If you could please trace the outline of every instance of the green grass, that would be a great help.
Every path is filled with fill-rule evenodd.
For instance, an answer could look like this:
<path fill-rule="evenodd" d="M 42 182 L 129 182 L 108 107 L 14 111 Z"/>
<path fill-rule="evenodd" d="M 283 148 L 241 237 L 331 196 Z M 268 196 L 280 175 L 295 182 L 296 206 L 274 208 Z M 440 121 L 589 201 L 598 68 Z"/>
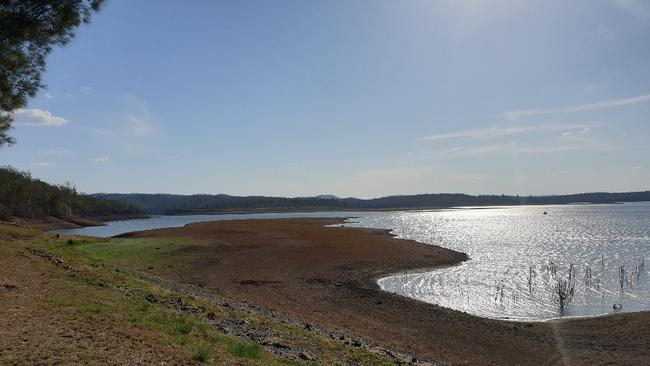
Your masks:
<path fill-rule="evenodd" d="M 211 354 L 228 354 L 235 358 L 261 361 L 265 364 L 283 364 L 282 360 L 277 360 L 270 355 L 266 355 L 258 344 L 246 342 L 219 332 L 215 329 L 207 326 L 200 318 L 188 315 L 183 315 L 165 307 L 147 302 L 144 298 L 144 293 L 154 292 L 160 297 L 165 291 L 147 283 L 136 280 L 128 281 L 145 287 L 142 292 L 138 291 L 140 296 L 132 297 L 125 297 L 112 288 L 102 287 L 92 284 L 100 281 L 89 281 L 81 277 L 72 280 L 73 284 L 65 293 L 57 293 L 50 298 L 50 303 L 54 311 L 62 311 L 75 314 L 75 318 L 87 318 L 91 321 L 98 316 L 109 317 L 129 326 L 157 331 L 167 335 L 172 344 L 187 350 L 193 360 L 200 362 L 209 362 Z M 93 294 L 92 299 L 86 298 L 89 293 Z"/>
<path fill-rule="evenodd" d="M 89 259 L 97 263 L 101 263 L 109 265 L 124 265 L 136 267 L 165 264 L 171 260 L 171 254 L 178 246 L 172 240 L 164 239 L 143 239 L 135 238 L 133 239 L 114 239 L 102 241 L 75 240 L 72 249 L 83 254 Z"/>
<path fill-rule="evenodd" d="M 192 357 L 193 360 L 204 363 L 208 361 L 210 356 L 210 348 L 209 346 L 204 344 L 200 344 L 196 349 Z"/>
<path fill-rule="evenodd" d="M 82 300 L 74 298 L 70 298 L 65 295 L 55 295 L 51 300 L 52 303 L 58 306 L 72 308 L 79 312 L 87 314 L 92 314 L 99 315 L 106 312 L 107 308 L 105 305 L 95 302 L 87 300 Z"/>
<path fill-rule="evenodd" d="M 24 227 L 14 225 L 0 224 L 0 238 L 15 239 L 24 239 L 34 237 L 40 234 L 40 232 L 36 230 Z"/>
<path fill-rule="evenodd" d="M 209 309 L 219 317 L 234 318 L 269 328 L 276 336 L 280 343 L 294 345 L 306 349 L 318 349 L 317 356 L 320 364 L 334 364 L 339 361 L 350 360 L 366 365 L 394 365 L 391 360 L 363 349 L 347 346 L 321 335 L 308 332 L 301 327 L 269 319 L 261 315 L 234 309 L 225 309 L 203 300 L 198 300 L 166 289 L 142 279 L 130 271 L 149 267 L 160 268 L 178 261 L 176 251 L 185 244 L 169 238 L 133 238 L 103 239 L 79 237 L 50 238 L 35 245 L 58 255 L 75 269 L 79 269 L 84 273 L 75 277 L 75 287 L 53 296 L 51 302 L 54 307 L 68 310 L 87 318 L 109 317 L 128 326 L 152 330 L 167 336 L 169 344 L 186 351 L 188 360 L 204 363 L 241 363 L 259 365 L 301 365 L 305 362 L 284 359 L 265 352 L 259 344 L 225 334 L 205 322 L 205 315 L 190 315 L 181 313 L 158 303 L 151 303 L 145 300 L 145 295 L 152 294 L 161 299 L 169 298 L 174 299 L 181 298 L 184 302 Z"/>
<path fill-rule="evenodd" d="M 237 357 L 257 360 L 261 359 L 263 351 L 259 344 L 239 341 L 230 341 L 227 346 L 228 352 L 233 355 Z"/>

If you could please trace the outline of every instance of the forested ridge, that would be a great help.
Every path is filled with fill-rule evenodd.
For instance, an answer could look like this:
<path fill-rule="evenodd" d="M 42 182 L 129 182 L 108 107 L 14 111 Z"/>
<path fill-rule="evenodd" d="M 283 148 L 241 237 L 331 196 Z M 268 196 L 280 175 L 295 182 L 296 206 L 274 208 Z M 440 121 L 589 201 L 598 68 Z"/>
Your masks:
<path fill-rule="evenodd" d="M 167 194 L 108 194 L 104 193 L 91 195 L 79 193 L 72 184 L 54 185 L 33 178 L 29 172 L 20 171 L 11 167 L 0 167 L 0 220 L 12 217 L 37 218 L 52 216 L 63 219 L 76 217 L 102 219 L 138 217 L 144 214 L 193 214 L 235 211 L 290 210 L 363 210 L 443 208 L 461 206 L 479 206 L 536 204 L 602 203 L 650 201 L 650 191 L 617 193 L 596 192 L 567 195 L 534 196 L 488 195 L 470 195 L 458 193 L 450 193 L 388 196 L 374 199 L 340 198 L 329 196 L 305 197 L 233 196 L 225 194 L 210 195 L 206 194 L 185 195 Z"/>
<path fill-rule="evenodd" d="M 126 202 L 132 204 L 149 214 L 174 214 L 207 213 L 242 210 L 266 210 L 335 209 L 399 209 L 442 208 L 460 206 L 479 206 L 537 204 L 600 203 L 633 202 L 650 201 L 650 190 L 641 192 L 611 193 L 596 192 L 567 195 L 537 196 L 483 195 L 471 195 L 456 193 L 408 195 L 390 196 L 372 199 L 343 198 L 300 197 L 294 198 L 257 196 L 232 196 L 224 194 L 212 195 L 203 194 L 189 195 L 161 194 L 95 194 L 97 198 Z"/>
<path fill-rule="evenodd" d="M 32 177 L 30 173 L 17 170 L 11 167 L 0 167 L 0 219 L 7 219 L 11 217 L 30 218 L 41 218 L 47 216 L 52 216 L 63 219 L 67 219 L 77 217 L 103 219 L 101 218 L 132 217 L 140 215 L 140 211 L 130 203 L 101 199 L 77 192 L 76 188 L 70 183 L 63 185 L 52 185 Z"/>

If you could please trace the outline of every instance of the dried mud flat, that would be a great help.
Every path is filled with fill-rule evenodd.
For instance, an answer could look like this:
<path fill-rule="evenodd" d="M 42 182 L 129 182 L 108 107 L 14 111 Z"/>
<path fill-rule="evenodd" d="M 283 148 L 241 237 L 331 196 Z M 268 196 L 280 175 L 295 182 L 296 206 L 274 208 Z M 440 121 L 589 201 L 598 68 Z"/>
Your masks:
<path fill-rule="evenodd" d="M 177 283 L 197 286 L 205 291 L 286 315 L 334 332 L 360 338 L 411 355 L 416 359 L 446 364 L 491 365 L 650 365 L 650 313 L 646 312 L 594 318 L 532 323 L 505 322 L 480 318 L 381 291 L 375 282 L 378 277 L 392 272 L 454 264 L 466 259 L 464 254 L 442 248 L 394 238 L 385 230 L 339 227 L 340 219 L 279 219 L 196 223 L 180 228 L 161 229 L 128 234 L 129 237 L 154 237 L 171 238 L 181 244 L 173 254 L 174 264 L 152 270 L 158 276 Z"/>

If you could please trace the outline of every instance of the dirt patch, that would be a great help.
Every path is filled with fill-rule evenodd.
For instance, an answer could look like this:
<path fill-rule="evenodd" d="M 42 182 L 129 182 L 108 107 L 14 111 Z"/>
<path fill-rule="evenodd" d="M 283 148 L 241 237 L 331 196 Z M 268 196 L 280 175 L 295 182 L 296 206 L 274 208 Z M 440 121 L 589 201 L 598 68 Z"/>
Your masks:
<path fill-rule="evenodd" d="M 165 237 L 178 239 L 185 246 L 173 254 L 178 264 L 159 273 L 164 278 L 186 284 L 198 283 L 205 290 L 284 314 L 344 335 L 351 339 L 361 338 L 411 355 L 417 360 L 429 360 L 452 364 L 491 365 L 537 365 L 650 364 L 650 313 L 623 314 L 600 318 L 541 323 L 515 323 L 484 319 L 384 292 L 377 287 L 376 279 L 384 274 L 415 268 L 428 268 L 458 263 L 466 258 L 464 254 L 437 247 L 394 238 L 384 230 L 332 227 L 324 226 L 340 223 L 338 219 L 281 219 L 198 223 L 179 228 L 153 230 L 128 235 L 134 237 Z"/>

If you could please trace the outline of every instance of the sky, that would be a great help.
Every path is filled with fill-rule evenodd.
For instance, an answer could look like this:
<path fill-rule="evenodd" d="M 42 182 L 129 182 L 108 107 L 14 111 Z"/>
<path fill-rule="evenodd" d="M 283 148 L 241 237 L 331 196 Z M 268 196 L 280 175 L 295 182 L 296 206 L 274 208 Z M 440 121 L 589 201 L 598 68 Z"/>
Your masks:
<path fill-rule="evenodd" d="M 447 1 L 349 0 L 152 1 L 109 0 L 89 25 L 82 26 L 70 44 L 51 53 L 43 79 L 47 87 L 15 114 L 14 146 L 0 150 L 0 165 L 12 165 L 50 183 L 72 182 L 83 192 L 157 193 L 304 196 L 322 194 L 367 197 L 401 194 L 449 192 L 534 195 L 602 191 L 650 190 L 650 2 L 643 0 L 451 0 Z"/>

